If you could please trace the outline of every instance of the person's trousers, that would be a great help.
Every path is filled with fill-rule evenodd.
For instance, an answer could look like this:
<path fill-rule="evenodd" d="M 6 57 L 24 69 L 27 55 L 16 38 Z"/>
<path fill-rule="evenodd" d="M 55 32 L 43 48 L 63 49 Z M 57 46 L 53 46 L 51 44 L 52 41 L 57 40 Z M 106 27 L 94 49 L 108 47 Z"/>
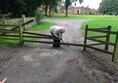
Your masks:
<path fill-rule="evenodd" d="M 54 36 L 52 32 L 51 34 L 55 37 L 53 40 L 54 44 L 53 42 L 53 47 L 60 47 L 60 39 Z"/>
<path fill-rule="evenodd" d="M 60 47 L 60 40 L 58 39 L 54 39 L 53 42 L 54 42 L 53 47 Z"/>

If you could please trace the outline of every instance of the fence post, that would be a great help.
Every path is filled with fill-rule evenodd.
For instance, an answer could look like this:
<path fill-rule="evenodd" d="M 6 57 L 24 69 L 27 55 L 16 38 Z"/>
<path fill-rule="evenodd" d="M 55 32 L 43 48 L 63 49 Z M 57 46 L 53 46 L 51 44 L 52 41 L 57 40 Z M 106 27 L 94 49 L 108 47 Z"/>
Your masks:
<path fill-rule="evenodd" d="M 87 38 L 88 26 L 87 24 L 85 30 L 84 42 L 84 46 L 83 50 L 86 51 L 86 48 Z"/>
<path fill-rule="evenodd" d="M 107 43 L 105 45 L 105 50 L 108 50 L 109 44 L 108 43 L 110 39 L 110 36 L 111 26 L 108 26 L 108 27 L 107 31 L 108 29 L 107 34 L 106 41 Z"/>
<path fill-rule="evenodd" d="M 115 44 L 114 48 L 113 57 L 112 55 L 112 60 L 113 62 L 117 62 L 118 52 L 118 31 L 117 31 Z"/>
<path fill-rule="evenodd" d="M 20 43 L 22 46 L 24 42 L 23 39 L 23 28 L 21 23 L 19 23 L 19 31 L 20 39 Z"/>
<path fill-rule="evenodd" d="M 22 15 L 22 24 L 27 22 L 26 21 L 25 15 Z M 26 29 L 26 25 L 24 25 L 24 31 Z"/>

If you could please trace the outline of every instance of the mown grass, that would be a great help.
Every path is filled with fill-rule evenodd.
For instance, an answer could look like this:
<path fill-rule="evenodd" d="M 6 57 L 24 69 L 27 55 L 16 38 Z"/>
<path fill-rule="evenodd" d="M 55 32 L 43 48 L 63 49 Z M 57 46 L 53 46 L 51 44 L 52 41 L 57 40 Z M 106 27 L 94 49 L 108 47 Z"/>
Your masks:
<path fill-rule="evenodd" d="M 68 14 L 68 17 L 65 17 L 65 14 L 56 14 L 51 18 L 59 18 L 72 19 L 96 19 L 107 18 L 111 18 L 115 16 L 109 16 L 97 15 L 78 15 Z"/>
<path fill-rule="evenodd" d="M 33 26 L 30 30 L 36 31 L 39 30 L 45 30 L 50 28 L 53 24 L 48 22 L 41 22 L 40 24 Z"/>
<path fill-rule="evenodd" d="M 0 47 L 2 47 L 13 46 L 18 45 L 20 42 L 17 40 L 6 40 L 0 39 Z"/>
<path fill-rule="evenodd" d="M 112 31 L 117 31 L 118 29 L 118 22 L 117 24 L 118 20 L 118 17 L 116 16 L 114 17 L 110 18 L 112 17 L 108 18 L 103 18 L 96 20 L 89 21 L 82 24 L 82 28 L 83 32 L 85 31 L 85 27 L 87 24 L 89 28 L 101 28 L 109 26 L 112 26 L 111 30 L 112 28 Z M 112 35 L 111 34 L 110 40 L 111 42 L 115 42 L 116 36 Z M 99 35 L 99 33 L 95 33 L 91 32 L 88 34 L 93 35 Z"/>
<path fill-rule="evenodd" d="M 54 25 L 48 22 L 41 22 L 41 23 L 30 28 L 31 32 L 32 31 L 45 30 L 50 28 L 50 26 Z M 19 40 L 12 40 L 0 39 L 0 47 L 14 46 L 19 44 L 20 43 Z M 26 38 L 24 39 L 31 40 L 32 40 L 32 38 Z M 16 37 L 11 37 L 14 38 Z"/>

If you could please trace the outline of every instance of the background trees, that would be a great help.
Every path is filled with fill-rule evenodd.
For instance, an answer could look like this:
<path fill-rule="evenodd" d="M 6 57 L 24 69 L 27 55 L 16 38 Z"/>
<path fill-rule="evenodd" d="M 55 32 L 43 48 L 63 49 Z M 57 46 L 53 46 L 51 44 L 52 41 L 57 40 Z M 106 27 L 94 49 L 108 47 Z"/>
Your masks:
<path fill-rule="evenodd" d="M 102 2 L 100 4 L 99 11 L 101 14 L 114 15 L 118 15 L 118 0 L 102 0 Z"/>
<path fill-rule="evenodd" d="M 34 15 L 34 11 L 38 8 L 37 7 L 41 5 L 41 1 L 43 0 L 29 0 L 31 1 L 27 0 L 0 0 L 0 9 L 1 13 L 4 13 L 2 14 L 10 12 L 12 15 L 12 17 L 19 17 L 22 15 L 20 14 L 25 14 L 27 16 L 33 16 Z"/>
<path fill-rule="evenodd" d="M 82 1 L 84 0 L 65 0 L 65 11 L 66 9 L 65 17 L 69 16 L 68 15 L 68 7 L 70 6 L 72 2 L 77 1 L 80 3 L 84 2 Z"/>
<path fill-rule="evenodd" d="M 55 9 L 57 7 L 58 3 L 59 0 L 42 0 L 41 4 L 44 6 L 45 12 L 45 16 L 47 16 L 49 12 L 49 16 L 51 17 L 52 15 L 51 11 Z M 48 10 L 49 10 L 49 11 L 48 12 Z"/>
<path fill-rule="evenodd" d="M 43 7 L 42 9 L 44 10 L 46 17 L 49 13 L 50 18 L 52 15 L 52 11 L 57 10 L 58 2 L 59 1 L 63 1 L 61 0 L 0 0 L 0 13 L 4 13 L 2 14 L 10 12 L 13 18 L 14 17 L 21 17 L 22 14 L 25 14 L 27 16 L 34 16 L 35 14 L 35 10 L 37 10 L 37 7 Z M 68 8 L 71 4 L 72 2 L 77 1 L 79 2 L 77 3 L 81 3 L 84 1 L 82 0 L 65 0 L 65 7 L 66 11 L 65 16 L 68 16 Z"/>

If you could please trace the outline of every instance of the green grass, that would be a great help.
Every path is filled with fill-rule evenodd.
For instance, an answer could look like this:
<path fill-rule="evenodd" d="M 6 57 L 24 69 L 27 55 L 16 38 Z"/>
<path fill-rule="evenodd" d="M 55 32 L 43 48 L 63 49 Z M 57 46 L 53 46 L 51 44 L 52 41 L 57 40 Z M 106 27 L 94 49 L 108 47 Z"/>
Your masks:
<path fill-rule="evenodd" d="M 6 40 L 0 39 L 0 47 L 5 47 L 10 46 L 14 46 L 19 44 L 19 41 L 17 40 Z"/>
<path fill-rule="evenodd" d="M 50 28 L 53 24 L 52 24 L 48 22 L 41 22 L 41 23 L 32 27 L 31 30 L 35 31 L 40 30 L 45 30 Z"/>
<path fill-rule="evenodd" d="M 115 16 L 109 16 L 97 15 L 78 15 L 68 14 L 68 18 L 67 16 L 66 19 L 70 18 L 71 19 L 96 19 L 107 18 L 111 18 Z M 65 18 L 65 14 L 56 14 L 51 18 Z"/>
<path fill-rule="evenodd" d="M 100 28 L 110 26 L 112 26 L 112 31 L 117 31 L 118 29 L 118 17 L 112 17 L 108 18 L 101 18 L 97 20 L 93 20 L 88 22 L 86 22 L 82 24 L 82 28 L 83 32 L 85 31 L 85 27 L 87 24 L 89 28 Z M 112 35 L 111 34 L 110 40 L 111 42 L 115 42 L 115 40 L 116 36 Z M 99 33 L 94 33 L 90 32 L 90 35 L 99 35 Z"/>

